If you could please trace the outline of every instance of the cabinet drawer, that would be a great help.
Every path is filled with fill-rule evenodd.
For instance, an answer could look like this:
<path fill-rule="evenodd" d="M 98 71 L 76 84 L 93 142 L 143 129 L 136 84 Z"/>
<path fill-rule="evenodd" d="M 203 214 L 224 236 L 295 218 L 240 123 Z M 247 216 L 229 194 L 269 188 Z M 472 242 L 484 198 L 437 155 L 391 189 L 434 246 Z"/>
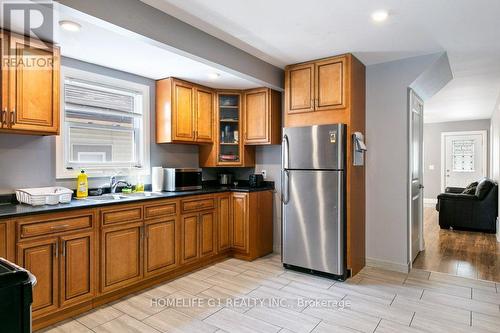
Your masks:
<path fill-rule="evenodd" d="M 177 203 L 175 202 L 162 202 L 154 204 L 145 206 L 144 209 L 144 218 L 146 219 L 155 218 L 174 215 L 177 213 Z"/>
<path fill-rule="evenodd" d="M 214 198 L 212 197 L 210 198 L 183 200 L 182 203 L 182 212 L 189 212 L 202 210 L 209 209 L 213 209 L 215 206 Z"/>
<path fill-rule="evenodd" d="M 21 239 L 63 232 L 76 230 L 81 229 L 92 228 L 93 225 L 92 220 L 93 215 L 89 214 L 84 216 L 71 216 L 62 218 L 55 220 L 46 221 L 38 222 L 20 222 L 20 237 Z"/>
<path fill-rule="evenodd" d="M 101 222 L 103 226 L 106 225 L 121 223 L 129 223 L 138 222 L 142 221 L 143 217 L 143 206 L 135 206 L 125 205 L 123 206 L 119 206 L 107 209 L 104 209 L 100 211 Z"/>

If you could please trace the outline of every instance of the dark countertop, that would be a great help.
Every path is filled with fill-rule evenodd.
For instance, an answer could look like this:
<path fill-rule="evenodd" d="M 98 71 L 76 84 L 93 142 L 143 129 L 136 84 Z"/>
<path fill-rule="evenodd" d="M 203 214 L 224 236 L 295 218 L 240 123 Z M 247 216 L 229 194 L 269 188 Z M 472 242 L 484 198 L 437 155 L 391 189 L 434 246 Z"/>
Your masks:
<path fill-rule="evenodd" d="M 100 201 L 92 200 L 92 196 L 86 199 L 73 199 L 70 203 L 54 205 L 32 206 L 24 204 L 0 203 L 0 219 L 7 218 L 60 211 L 66 210 L 98 207 L 111 205 L 145 201 L 159 199 L 164 199 L 188 196 L 228 192 L 256 192 L 261 191 L 274 190 L 274 183 L 270 182 L 263 187 L 257 188 L 251 188 L 247 186 L 228 187 L 214 186 L 204 186 L 202 190 L 171 192 L 162 192 L 152 193 L 151 196 L 143 197 L 131 196 L 120 200 Z M 122 193 L 116 193 L 120 195 Z"/>

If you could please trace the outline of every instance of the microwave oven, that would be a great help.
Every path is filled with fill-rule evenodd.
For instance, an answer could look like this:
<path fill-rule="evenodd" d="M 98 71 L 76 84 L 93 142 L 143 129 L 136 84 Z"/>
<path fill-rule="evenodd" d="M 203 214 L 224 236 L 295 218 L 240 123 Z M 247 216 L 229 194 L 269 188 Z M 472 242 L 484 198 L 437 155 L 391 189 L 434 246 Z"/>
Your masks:
<path fill-rule="evenodd" d="M 202 168 L 163 168 L 162 177 L 163 175 L 162 188 L 163 191 L 180 191 L 197 190 L 202 189 Z"/>

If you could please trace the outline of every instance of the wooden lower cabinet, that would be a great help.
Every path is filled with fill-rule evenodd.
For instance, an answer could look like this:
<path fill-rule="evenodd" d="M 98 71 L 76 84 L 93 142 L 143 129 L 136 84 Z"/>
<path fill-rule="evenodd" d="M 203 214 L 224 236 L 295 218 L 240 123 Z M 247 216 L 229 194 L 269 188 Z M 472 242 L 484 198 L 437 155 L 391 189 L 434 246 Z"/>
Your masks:
<path fill-rule="evenodd" d="M 89 232 L 74 234 L 73 235 L 61 236 L 61 258 L 60 263 L 61 279 L 60 283 L 61 289 L 61 306 L 66 306 L 88 300 L 94 297 L 95 293 L 95 244 L 94 231 Z"/>
<path fill-rule="evenodd" d="M 231 205 L 231 194 L 224 194 L 217 197 L 217 232 L 218 248 L 218 252 L 222 252 L 231 248 L 233 241 L 232 242 L 233 223 Z"/>
<path fill-rule="evenodd" d="M 39 329 L 74 315 L 109 302 L 125 295 L 170 279 L 231 255 L 248 261 L 272 252 L 272 223 L 273 191 L 245 193 L 218 193 L 214 195 L 191 196 L 176 200 L 170 199 L 118 205 L 94 209 L 74 210 L 59 213 L 28 216 L 12 221 L 0 221 L 0 254 L 7 252 L 10 243 L 18 264 L 33 272 L 38 282 L 34 289 L 33 312 L 34 328 Z"/>
<path fill-rule="evenodd" d="M 183 264 L 189 263 L 208 256 L 215 254 L 217 245 L 216 236 L 216 225 L 215 210 L 210 210 L 196 213 L 181 216 L 182 226 L 181 232 L 182 244 L 182 254 L 181 256 Z"/>
<path fill-rule="evenodd" d="M 233 242 L 232 246 L 234 256 L 241 259 L 252 260 L 273 252 L 273 191 L 259 191 L 261 192 L 239 193 L 233 193 L 232 197 L 233 237 Z"/>
<path fill-rule="evenodd" d="M 197 260 L 199 256 L 198 247 L 199 234 L 198 221 L 199 217 L 198 214 L 190 214 L 188 215 L 183 215 L 181 218 L 181 235 L 182 240 L 181 263 L 183 264 L 191 262 Z"/>
<path fill-rule="evenodd" d="M 106 292 L 122 288 L 141 280 L 143 276 L 142 244 L 143 242 L 143 227 L 142 223 L 133 223 L 120 226 L 102 229 L 101 233 L 101 246 L 102 250 L 101 257 L 101 291 Z"/>
<path fill-rule="evenodd" d="M 158 220 L 145 223 L 145 247 L 144 251 L 145 263 L 145 276 L 149 276 L 163 273 L 176 267 L 178 262 L 177 257 L 177 243 L 176 239 L 177 229 L 176 215 L 164 220 Z"/>
<path fill-rule="evenodd" d="M 37 283 L 33 290 L 33 298 L 32 309 L 34 317 L 49 314 L 59 308 L 59 242 L 57 238 L 49 238 L 41 240 L 36 240 L 23 242 L 17 245 L 17 263 L 31 272 L 37 279 Z"/>
<path fill-rule="evenodd" d="M 216 236 L 217 238 L 216 229 L 216 224 L 215 211 L 207 211 L 199 214 L 200 242 L 199 248 L 201 258 L 213 255 L 217 252 L 217 245 Z"/>
<path fill-rule="evenodd" d="M 248 253 L 248 236 L 249 218 L 248 213 L 249 195 L 246 193 L 234 193 L 232 197 L 232 205 L 233 227 L 233 236 L 232 234 L 233 242 L 232 247 L 244 253 Z"/>

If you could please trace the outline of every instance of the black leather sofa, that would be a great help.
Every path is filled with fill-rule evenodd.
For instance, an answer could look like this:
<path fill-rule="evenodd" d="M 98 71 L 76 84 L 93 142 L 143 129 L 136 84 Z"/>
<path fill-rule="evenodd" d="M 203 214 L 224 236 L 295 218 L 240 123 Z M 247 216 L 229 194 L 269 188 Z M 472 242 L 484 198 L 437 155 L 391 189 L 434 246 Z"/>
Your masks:
<path fill-rule="evenodd" d="M 451 227 L 455 229 L 477 231 L 492 233 L 496 233 L 496 221 L 498 214 L 498 186 L 494 181 L 485 178 L 480 181 L 474 194 L 463 194 L 464 188 L 449 187 L 445 189 L 445 193 L 438 195 L 438 201 L 436 208 L 439 212 L 439 224 L 442 229 L 448 229 Z"/>

